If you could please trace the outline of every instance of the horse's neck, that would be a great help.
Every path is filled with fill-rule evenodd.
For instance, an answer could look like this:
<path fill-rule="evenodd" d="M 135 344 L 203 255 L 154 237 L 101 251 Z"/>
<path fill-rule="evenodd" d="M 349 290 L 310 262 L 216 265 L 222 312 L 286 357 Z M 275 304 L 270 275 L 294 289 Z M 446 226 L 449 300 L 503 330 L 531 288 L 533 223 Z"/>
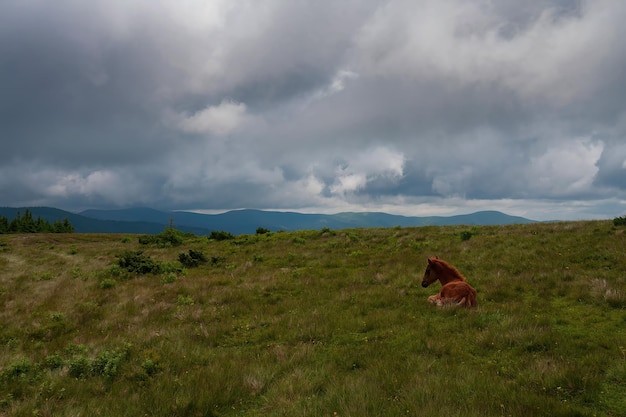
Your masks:
<path fill-rule="evenodd" d="M 439 280 L 442 285 L 444 285 L 450 282 L 457 281 L 465 281 L 465 279 L 457 270 L 452 267 L 446 267 L 439 275 Z"/>

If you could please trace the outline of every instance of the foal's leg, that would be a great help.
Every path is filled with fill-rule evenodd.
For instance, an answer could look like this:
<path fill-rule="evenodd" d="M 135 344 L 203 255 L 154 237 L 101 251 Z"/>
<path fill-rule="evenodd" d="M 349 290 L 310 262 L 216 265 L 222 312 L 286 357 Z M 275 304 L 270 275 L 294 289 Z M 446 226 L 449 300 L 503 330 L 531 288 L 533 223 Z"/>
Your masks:
<path fill-rule="evenodd" d="M 429 297 L 428 298 L 428 302 L 431 302 L 429 303 L 434 304 L 440 306 L 442 305 L 442 302 L 440 294 L 436 294 Z"/>

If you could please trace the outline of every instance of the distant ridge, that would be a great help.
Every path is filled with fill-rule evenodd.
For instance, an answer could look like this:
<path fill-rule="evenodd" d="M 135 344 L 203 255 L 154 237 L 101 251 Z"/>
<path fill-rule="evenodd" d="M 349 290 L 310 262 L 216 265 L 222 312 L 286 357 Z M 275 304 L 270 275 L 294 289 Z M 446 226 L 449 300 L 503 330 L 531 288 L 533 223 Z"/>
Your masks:
<path fill-rule="evenodd" d="M 234 210 L 219 214 L 203 214 L 181 211 L 162 211 L 149 208 L 133 208 L 113 210 L 99 210 L 91 209 L 76 213 L 48 207 L 31 207 L 13 208 L 5 207 L 0 209 L 0 215 L 12 219 L 19 212 L 23 213 L 27 209 L 35 216 L 51 222 L 68 218 L 77 233 L 135 233 L 150 234 L 159 233 L 172 222 L 176 229 L 200 235 L 206 235 L 213 231 L 225 231 L 234 234 L 254 234 L 259 227 L 274 231 L 286 230 L 318 230 L 326 227 L 332 229 L 358 228 L 462 225 L 500 225 L 533 223 L 534 221 L 521 217 L 511 216 L 498 211 L 481 211 L 470 214 L 451 216 L 410 217 L 376 212 L 366 212 L 358 213 L 350 212 L 328 215 L 256 210 L 252 209 Z"/>

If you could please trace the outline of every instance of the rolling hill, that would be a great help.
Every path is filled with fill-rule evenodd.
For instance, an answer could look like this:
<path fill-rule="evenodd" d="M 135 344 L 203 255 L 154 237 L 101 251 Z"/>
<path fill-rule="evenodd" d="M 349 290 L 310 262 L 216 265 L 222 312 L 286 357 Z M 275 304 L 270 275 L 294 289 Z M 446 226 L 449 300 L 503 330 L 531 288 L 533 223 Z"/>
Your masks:
<path fill-rule="evenodd" d="M 335 229 L 403 226 L 486 225 L 525 224 L 534 221 L 521 217 L 512 216 L 496 211 L 482 211 L 470 214 L 445 217 L 443 216 L 413 217 L 374 212 L 326 214 L 310 214 L 246 209 L 229 211 L 221 214 L 203 214 L 181 211 L 162 211 L 149 208 L 134 208 L 114 210 L 86 210 L 79 213 L 74 213 L 50 207 L 31 207 L 11 208 L 0 208 L 0 215 L 12 220 L 19 212 L 23 213 L 27 208 L 35 217 L 40 217 L 46 221 L 53 222 L 67 218 L 72 224 L 77 233 L 141 233 L 150 234 L 159 233 L 171 223 L 179 230 L 200 235 L 210 234 L 211 231 L 225 231 L 235 234 L 252 234 L 260 227 L 273 231 L 314 230 L 325 228 Z"/>

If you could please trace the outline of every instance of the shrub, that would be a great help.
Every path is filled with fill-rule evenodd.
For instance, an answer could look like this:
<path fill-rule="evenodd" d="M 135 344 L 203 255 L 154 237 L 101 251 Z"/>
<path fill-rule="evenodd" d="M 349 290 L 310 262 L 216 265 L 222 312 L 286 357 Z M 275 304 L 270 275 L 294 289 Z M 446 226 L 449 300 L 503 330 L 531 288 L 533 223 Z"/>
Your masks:
<path fill-rule="evenodd" d="M 226 259 L 225 257 L 217 256 L 212 256 L 211 259 L 211 265 L 216 266 L 223 263 Z"/>
<path fill-rule="evenodd" d="M 128 355 L 128 351 L 129 347 L 127 346 L 126 348 L 118 350 L 106 350 L 99 353 L 93 361 L 91 365 L 91 374 L 97 376 L 103 376 L 108 378 L 112 378 L 116 376 L 118 371 L 118 368 L 121 363 Z"/>
<path fill-rule="evenodd" d="M 212 231 L 209 236 L 208 239 L 210 240 L 214 240 L 219 241 L 233 239 L 234 235 L 228 232 L 224 231 Z"/>
<path fill-rule="evenodd" d="M 261 227 L 259 227 L 256 229 L 256 233 L 257 235 L 262 234 L 267 234 L 271 232 L 269 229 Z"/>
<path fill-rule="evenodd" d="M 49 281 L 53 279 L 53 277 L 52 273 L 46 272 L 40 276 L 40 281 Z"/>
<path fill-rule="evenodd" d="M 74 378 L 82 379 L 86 377 L 90 374 L 91 368 L 91 362 L 87 356 L 81 355 L 74 355 L 70 360 L 68 364 L 68 375 Z"/>
<path fill-rule="evenodd" d="M 176 282 L 177 278 L 176 274 L 172 273 L 168 273 L 161 278 L 161 283 L 166 284 L 170 284 Z"/>
<path fill-rule="evenodd" d="M 184 266 L 189 268 L 196 267 L 207 262 L 207 258 L 205 256 L 203 252 L 191 249 L 186 253 L 180 253 L 178 257 L 180 263 Z"/>
<path fill-rule="evenodd" d="M 9 365 L 3 373 L 4 376 L 11 378 L 16 378 L 21 377 L 25 375 L 32 369 L 32 365 L 29 359 L 25 358 L 21 358 L 9 364 Z"/>
<path fill-rule="evenodd" d="M 320 234 L 324 236 L 328 235 L 332 236 L 336 235 L 336 232 L 335 232 L 331 229 L 328 227 L 324 227 L 320 230 Z"/>
<path fill-rule="evenodd" d="M 462 231 L 460 234 L 461 241 L 466 241 L 470 239 L 473 235 L 474 234 L 470 231 Z"/>
<path fill-rule="evenodd" d="M 622 217 L 617 217 L 613 219 L 613 222 L 615 226 L 621 226 L 626 225 L 626 216 L 620 216 Z"/>
<path fill-rule="evenodd" d="M 43 364 L 46 369 L 53 370 L 61 368 L 63 365 L 63 361 L 62 357 L 58 354 L 54 354 L 48 356 L 44 359 Z"/>
<path fill-rule="evenodd" d="M 142 367 L 147 376 L 152 376 L 159 372 L 161 368 L 158 363 L 154 360 L 148 358 L 143 362 Z"/>
<path fill-rule="evenodd" d="M 100 352 L 95 358 L 91 359 L 84 353 L 74 354 L 68 363 L 68 375 L 75 378 L 82 379 L 92 376 L 99 376 L 107 378 L 113 378 L 117 375 L 120 364 L 129 356 L 130 345 L 128 343 L 124 348 L 113 350 L 105 350 Z"/>
<path fill-rule="evenodd" d="M 142 251 L 128 251 L 120 255 L 117 255 L 118 261 L 118 265 L 122 268 L 130 272 L 134 272 L 138 274 L 145 274 L 149 273 L 156 274 L 161 271 L 160 265 L 152 260 L 148 255 L 144 255 Z"/>
<path fill-rule="evenodd" d="M 186 306 L 193 305 L 194 303 L 194 301 L 193 297 L 189 296 L 182 295 L 178 295 L 177 300 L 177 305 L 180 306 Z"/>
<path fill-rule="evenodd" d="M 154 245 L 158 247 L 165 247 L 180 246 L 184 241 L 184 237 L 188 235 L 184 233 L 171 227 L 167 227 L 164 231 L 158 234 L 154 235 L 143 235 L 138 238 L 139 243 L 145 245 Z"/>
<path fill-rule="evenodd" d="M 71 269 L 70 274 L 72 278 L 73 279 L 77 279 L 81 278 L 81 271 L 79 266 L 75 266 Z"/>
<path fill-rule="evenodd" d="M 99 289 L 109 289 L 115 287 L 116 283 L 117 282 L 113 279 L 103 279 L 100 283 L 99 287 L 101 288 Z"/>

